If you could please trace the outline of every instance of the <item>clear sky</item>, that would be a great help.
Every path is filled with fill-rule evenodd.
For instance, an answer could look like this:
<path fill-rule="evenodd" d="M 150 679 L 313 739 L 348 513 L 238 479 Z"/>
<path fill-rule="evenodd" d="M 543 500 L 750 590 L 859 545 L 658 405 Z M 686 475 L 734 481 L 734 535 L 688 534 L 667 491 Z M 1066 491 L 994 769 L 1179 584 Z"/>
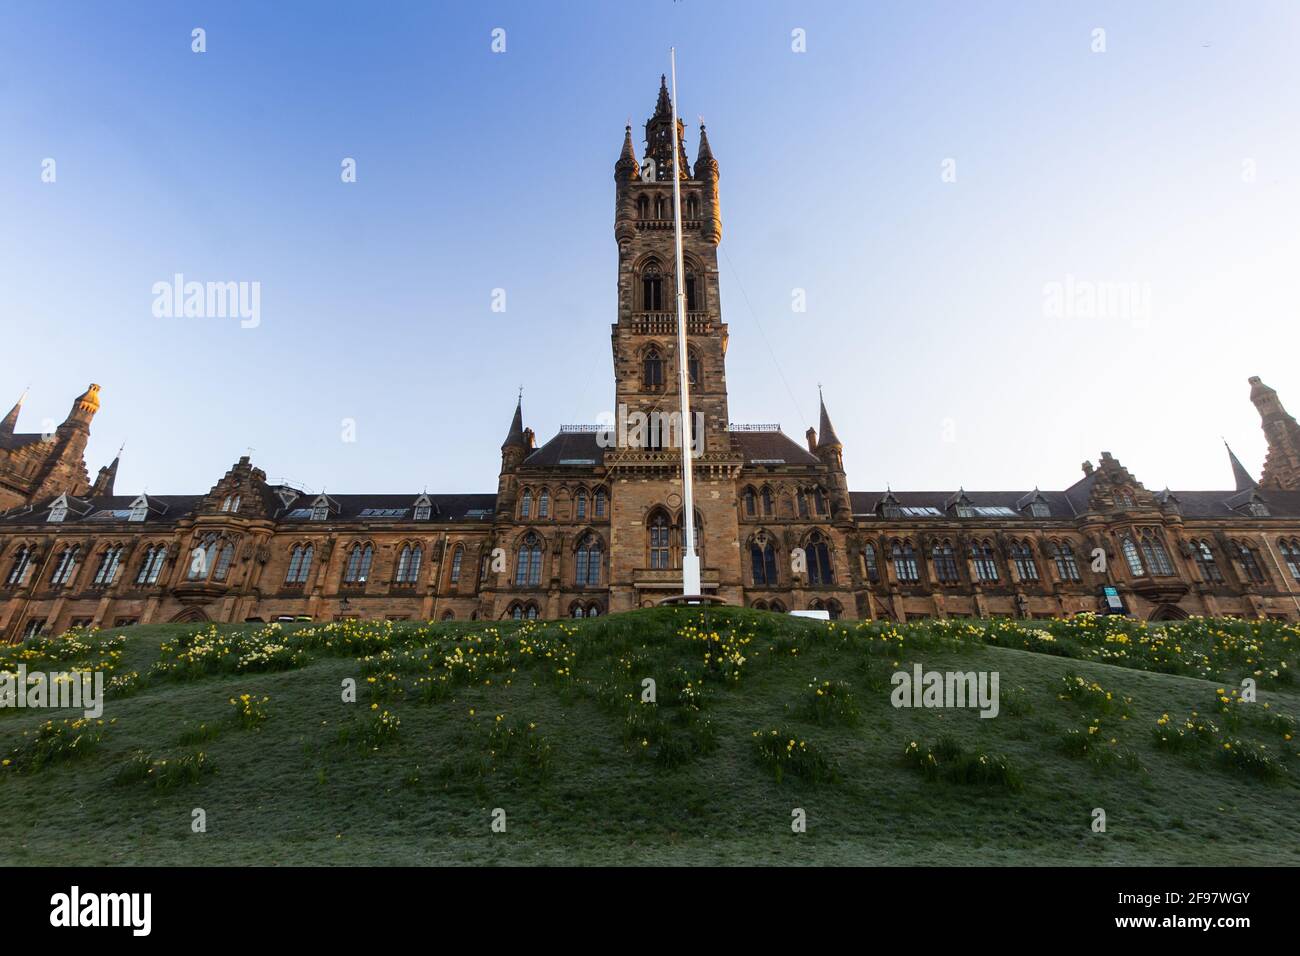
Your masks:
<path fill-rule="evenodd" d="M 1108 449 L 1152 489 L 1232 487 L 1221 435 L 1257 475 L 1265 447 L 1245 378 L 1258 373 L 1300 413 L 1297 312 L 1300 301 L 1300 5 L 1282 2 L 890 3 L 703 2 L 575 3 L 95 3 L 6 1 L 0 9 L 0 406 L 32 384 L 20 430 L 59 420 L 89 381 L 104 388 L 87 458 L 92 474 L 126 440 L 118 492 L 203 493 L 249 448 L 268 475 L 338 492 L 493 492 L 502 442 L 522 383 L 526 421 L 543 441 L 564 423 L 594 422 L 613 400 L 609 326 L 616 316 L 613 167 L 628 118 L 639 132 L 676 43 L 681 114 L 704 116 L 721 170 L 721 285 L 733 422 L 779 422 L 796 440 L 815 419 L 817 384 L 822 382 L 854 489 L 1061 488 L 1080 477 L 1079 462 Z M 197 281 L 260 282 L 260 321 L 154 316 L 153 285 L 178 273 Z M 1084 295 L 1107 287 L 1136 293 L 1105 315 L 1089 314 Z M 357 183 L 340 181 L 343 158 L 356 159 Z M 191 52 L 193 28 L 205 29 L 207 53 Z M 506 289 L 506 312 L 491 311 L 494 288 Z M 792 310 L 792 289 L 806 289 L 807 311 Z M 506 52 L 492 52 L 493 29 L 505 29 Z M 56 182 L 42 182 L 43 160 L 55 159 Z M 794 29 L 806 31 L 806 53 L 792 50 Z"/>

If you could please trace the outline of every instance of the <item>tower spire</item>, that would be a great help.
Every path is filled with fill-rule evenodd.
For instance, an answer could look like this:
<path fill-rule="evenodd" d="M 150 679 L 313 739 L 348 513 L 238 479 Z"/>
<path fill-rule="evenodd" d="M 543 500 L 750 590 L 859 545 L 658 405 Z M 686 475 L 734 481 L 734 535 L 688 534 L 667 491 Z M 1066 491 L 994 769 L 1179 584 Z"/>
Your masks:
<path fill-rule="evenodd" d="M 514 447 L 527 447 L 522 420 L 522 394 L 520 394 L 508 434 L 502 446 L 502 450 Z"/>
<path fill-rule="evenodd" d="M 12 436 L 15 431 L 19 414 L 22 406 L 29 391 L 27 387 L 15 404 L 0 423 L 0 435 Z"/>
<path fill-rule="evenodd" d="M 1225 440 L 1224 443 L 1230 459 L 1230 463 L 1235 483 L 1235 490 L 1239 492 L 1258 487 L 1257 483 L 1242 464 Z"/>
<path fill-rule="evenodd" d="M 101 468 L 90 492 L 91 497 L 102 496 L 112 496 L 114 492 L 114 486 L 122 452 L 125 446 L 124 442 L 115 457 L 109 465 Z"/>
<path fill-rule="evenodd" d="M 820 418 L 819 422 L 817 447 L 822 448 L 842 445 L 833 428 L 826 408 L 820 386 L 819 389 Z"/>

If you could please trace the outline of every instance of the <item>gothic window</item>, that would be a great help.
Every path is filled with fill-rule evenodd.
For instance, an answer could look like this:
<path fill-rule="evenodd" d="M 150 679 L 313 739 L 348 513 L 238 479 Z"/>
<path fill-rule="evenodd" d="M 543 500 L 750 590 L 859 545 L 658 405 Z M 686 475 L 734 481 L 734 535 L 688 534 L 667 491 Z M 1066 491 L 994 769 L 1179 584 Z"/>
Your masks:
<path fill-rule="evenodd" d="M 1026 541 L 1020 541 L 1011 543 L 1010 550 L 1017 574 L 1021 581 L 1033 582 L 1039 580 L 1039 575 L 1030 544 Z"/>
<path fill-rule="evenodd" d="M 770 541 L 765 541 L 761 546 L 756 540 L 751 546 L 751 559 L 754 587 L 775 587 L 779 585 L 775 549 Z"/>
<path fill-rule="evenodd" d="M 108 548 L 103 554 L 93 580 L 93 585 L 102 587 L 113 583 L 121 558 L 123 550 L 121 546 Z"/>
<path fill-rule="evenodd" d="M 1121 543 L 1121 549 L 1132 576 L 1137 577 L 1144 576 L 1145 572 L 1138 550 L 1131 537 L 1125 535 Z"/>
<path fill-rule="evenodd" d="M 510 612 L 512 619 L 517 621 L 523 619 L 523 609 L 521 605 L 515 603 L 512 607 Z"/>
<path fill-rule="evenodd" d="M 212 580 L 220 582 L 227 579 L 234 556 L 234 544 L 227 541 L 220 551 L 212 576 Z M 368 572 L 369 562 L 367 557 L 366 568 Z"/>
<path fill-rule="evenodd" d="M 550 496 L 548 490 L 544 489 L 539 493 L 538 502 L 538 517 L 544 519 L 550 517 Z"/>
<path fill-rule="evenodd" d="M 775 613 L 779 613 L 783 614 L 786 610 L 782 602 L 773 599 L 769 606 L 769 610 Z"/>
<path fill-rule="evenodd" d="M 1051 552 L 1056 565 L 1059 576 L 1064 581 L 1072 581 L 1076 582 L 1080 580 L 1080 573 L 1075 555 L 1071 546 L 1068 542 L 1052 542 L 1050 546 Z"/>
<path fill-rule="evenodd" d="M 455 584 L 460 580 L 461 570 L 463 560 L 464 548 L 459 544 L 454 548 L 450 571 L 450 583 Z"/>
<path fill-rule="evenodd" d="M 530 490 L 525 490 L 521 498 L 520 509 L 520 518 L 527 519 L 531 517 L 532 503 L 532 494 Z"/>
<path fill-rule="evenodd" d="M 666 218 L 666 214 L 667 204 L 665 198 L 661 195 L 657 195 L 654 200 L 655 206 L 655 219 L 662 219 Z M 667 170 L 660 172 L 661 177 L 666 174 Z"/>
<path fill-rule="evenodd" d="M 300 546 L 293 547 L 286 579 L 286 584 L 298 584 L 306 582 L 309 574 L 314 554 L 314 549 L 312 545 Z"/>
<path fill-rule="evenodd" d="M 162 565 L 167 553 L 166 545 L 158 544 L 148 548 L 136 579 L 136 585 L 152 585 L 156 583 L 160 573 Z"/>
<path fill-rule="evenodd" d="M 806 493 L 803 489 L 799 489 L 796 494 L 796 503 L 798 518 L 809 518 L 809 507 Z"/>
<path fill-rule="evenodd" d="M 589 532 L 584 536 L 579 544 L 576 556 L 576 586 L 598 586 L 600 582 L 602 553 L 601 543 L 598 537 Z"/>
<path fill-rule="evenodd" d="M 653 347 L 645 353 L 643 364 L 643 382 L 646 390 L 653 390 L 662 389 L 664 382 L 664 365 L 662 357 L 658 349 Z"/>
<path fill-rule="evenodd" d="M 599 605 L 593 604 L 588 606 L 587 613 L 587 618 L 592 618 L 597 617 L 600 613 Z"/>
<path fill-rule="evenodd" d="M 950 542 L 945 540 L 941 542 L 935 542 L 932 547 L 932 561 L 938 580 L 943 583 L 956 583 L 959 579 L 958 568 L 954 551 Z"/>
<path fill-rule="evenodd" d="M 699 197 L 693 193 L 686 196 L 687 214 L 687 218 L 695 219 L 699 219 Z"/>
<path fill-rule="evenodd" d="M 862 549 L 862 556 L 865 567 L 865 571 L 868 581 L 875 583 L 879 581 L 879 575 L 876 551 L 873 545 L 869 543 Z"/>
<path fill-rule="evenodd" d="M 450 610 L 445 610 L 441 616 L 441 620 L 445 622 L 454 620 L 455 616 L 454 611 Z"/>
<path fill-rule="evenodd" d="M 1198 540 L 1191 543 L 1194 558 L 1203 580 L 1208 584 L 1222 583 L 1224 579 L 1221 571 L 1217 564 L 1213 551 L 1205 540 Z"/>
<path fill-rule="evenodd" d="M 1146 565 L 1154 576 L 1172 576 L 1174 572 L 1169 556 L 1163 544 L 1155 534 L 1150 529 L 1144 529 L 1139 534 L 1142 554 Z"/>
<path fill-rule="evenodd" d="M 825 608 L 828 612 L 830 619 L 834 621 L 840 619 L 843 612 L 842 607 L 838 601 L 832 599 L 825 602 Z"/>
<path fill-rule="evenodd" d="M 1279 548 L 1288 570 L 1296 580 L 1300 582 L 1300 542 L 1295 539 L 1279 541 Z"/>
<path fill-rule="evenodd" d="M 531 531 L 524 539 L 517 553 L 516 578 L 516 586 L 538 586 L 540 581 L 542 558 L 542 543 L 540 537 Z"/>
<path fill-rule="evenodd" d="M 649 529 L 649 546 L 650 568 L 660 570 L 667 569 L 669 565 L 670 545 L 670 526 L 666 515 L 658 511 L 650 520 Z"/>
<path fill-rule="evenodd" d="M 16 584 L 21 581 L 31 560 L 31 551 L 26 545 L 22 545 L 15 556 L 6 583 L 11 586 Z"/>
<path fill-rule="evenodd" d="M 1135 506 L 1135 502 L 1131 493 L 1125 489 L 1119 489 L 1114 492 L 1114 499 L 1115 507 L 1120 510 L 1132 510 Z"/>
<path fill-rule="evenodd" d="M 606 505 L 607 501 L 605 489 L 598 489 L 595 494 L 595 517 L 602 518 L 606 516 Z"/>
<path fill-rule="evenodd" d="M 808 580 L 811 585 L 829 585 L 834 583 L 834 573 L 829 549 L 825 539 L 819 532 L 815 532 L 809 537 L 806 552 L 808 568 Z"/>
<path fill-rule="evenodd" d="M 761 492 L 762 506 L 764 515 L 770 516 L 774 514 L 773 497 L 770 487 L 764 487 Z"/>
<path fill-rule="evenodd" d="M 1252 583 L 1264 583 L 1266 579 L 1259 562 L 1255 550 L 1241 542 L 1234 542 L 1246 577 Z"/>
<path fill-rule="evenodd" d="M 699 355 L 692 349 L 688 351 L 688 373 L 690 385 L 694 387 L 701 385 L 701 368 Z"/>
<path fill-rule="evenodd" d="M 657 264 L 651 263 L 645 267 L 642 277 L 642 311 L 651 312 L 662 311 L 663 307 L 662 287 L 663 283 L 662 277 Z"/>
<path fill-rule="evenodd" d="M 829 510 L 828 499 L 823 489 L 819 487 L 814 490 L 814 500 L 817 514 L 823 516 L 829 515 Z"/>
<path fill-rule="evenodd" d="M 999 580 L 999 574 L 993 549 L 988 540 L 971 544 L 970 554 L 973 561 L 977 577 L 980 581 L 995 582 Z"/>
<path fill-rule="evenodd" d="M 746 488 L 744 494 L 744 504 L 746 516 L 752 517 L 756 516 L 757 508 L 757 500 L 753 488 Z"/>
<path fill-rule="evenodd" d="M 575 519 L 580 521 L 586 519 L 588 497 L 586 490 L 579 490 L 575 498 Z"/>
<path fill-rule="evenodd" d="M 364 584 L 367 580 L 373 559 L 373 547 L 368 543 L 364 545 L 357 543 L 350 550 L 345 570 L 343 581 L 349 584 Z"/>
<path fill-rule="evenodd" d="M 914 550 L 910 542 L 906 541 L 894 541 L 891 550 L 891 558 L 893 562 L 896 576 L 900 582 L 915 582 L 919 580 L 919 571 Z"/>
<path fill-rule="evenodd" d="M 418 580 L 422 559 L 422 550 L 420 546 L 408 544 L 403 546 L 399 555 L 398 563 L 395 578 L 397 584 L 415 584 Z"/>
<path fill-rule="evenodd" d="M 216 534 L 208 534 L 201 539 L 191 552 L 187 574 L 187 580 L 206 580 L 215 564 L 217 554 L 218 538 Z"/>
<path fill-rule="evenodd" d="M 697 285 L 696 277 L 689 274 L 686 278 L 685 286 L 687 305 L 687 311 L 692 312 L 699 311 L 696 291 Z M 694 371 L 691 376 L 694 377 Z"/>
<path fill-rule="evenodd" d="M 643 220 L 649 218 L 649 201 L 647 196 L 643 193 L 637 198 L 637 212 L 638 218 Z"/>
<path fill-rule="evenodd" d="M 52 586 L 64 586 L 69 583 L 76 569 L 80 549 L 77 545 L 64 548 L 59 557 L 50 580 Z"/>

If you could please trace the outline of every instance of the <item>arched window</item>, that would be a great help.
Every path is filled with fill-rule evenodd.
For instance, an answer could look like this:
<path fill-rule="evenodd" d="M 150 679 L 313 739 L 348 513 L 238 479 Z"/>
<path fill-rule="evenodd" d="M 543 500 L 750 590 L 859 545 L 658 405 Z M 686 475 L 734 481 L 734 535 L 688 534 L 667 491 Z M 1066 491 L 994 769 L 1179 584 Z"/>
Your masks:
<path fill-rule="evenodd" d="M 663 310 L 662 283 L 662 276 L 658 264 L 652 261 L 645 266 L 642 273 L 641 289 L 642 293 L 642 311 L 651 312 L 657 312 Z"/>
<path fill-rule="evenodd" d="M 909 541 L 894 541 L 891 548 L 891 559 L 894 565 L 895 575 L 900 582 L 915 582 L 919 580 L 919 571 L 913 547 Z"/>
<path fill-rule="evenodd" d="M 872 583 L 877 583 L 879 579 L 879 575 L 876 550 L 872 544 L 867 543 L 863 548 L 861 553 L 866 576 L 868 581 Z"/>
<path fill-rule="evenodd" d="M 520 518 L 527 519 L 531 517 L 532 505 L 532 495 L 531 490 L 526 489 L 521 496 L 520 507 Z"/>
<path fill-rule="evenodd" d="M 575 520 L 586 520 L 588 496 L 586 490 L 579 490 L 575 498 Z"/>
<path fill-rule="evenodd" d="M 670 526 L 667 516 L 661 512 L 657 512 L 650 518 L 649 529 L 649 552 L 650 568 L 660 570 L 670 568 Z"/>
<path fill-rule="evenodd" d="M 637 214 L 638 218 L 644 220 L 649 218 L 649 198 L 643 193 L 637 198 Z"/>
<path fill-rule="evenodd" d="M 806 493 L 802 488 L 796 491 L 796 510 L 799 518 L 809 518 L 809 507 Z"/>
<path fill-rule="evenodd" d="M 1258 560 L 1256 551 L 1244 542 L 1234 542 L 1245 575 L 1249 582 L 1258 584 L 1265 583 L 1266 577 Z"/>
<path fill-rule="evenodd" d="M 688 351 L 688 370 L 689 382 L 692 387 L 696 387 L 701 385 L 701 367 L 699 355 L 693 348 Z"/>
<path fill-rule="evenodd" d="M 358 543 L 353 545 L 349 555 L 343 579 L 345 583 L 351 583 L 364 584 L 367 580 L 373 559 L 373 547 L 368 543 L 363 545 Z"/>
<path fill-rule="evenodd" d="M 79 546 L 68 546 L 63 549 L 57 560 L 55 568 L 50 580 L 51 585 L 62 587 L 69 583 L 76 569 L 80 550 Z"/>
<path fill-rule="evenodd" d="M 785 613 L 786 609 L 782 602 L 776 600 L 772 600 L 769 606 L 769 610 L 775 613 Z"/>
<path fill-rule="evenodd" d="M 1059 575 L 1062 581 L 1071 581 L 1076 582 L 1080 580 L 1080 573 L 1075 554 L 1069 542 L 1052 542 L 1049 546 Z"/>
<path fill-rule="evenodd" d="M 1145 576 L 1145 571 L 1138 550 L 1131 537 L 1125 535 L 1121 543 L 1121 549 L 1132 576 L 1136 577 Z"/>
<path fill-rule="evenodd" d="M 1295 539 L 1279 540 L 1279 548 L 1288 569 L 1295 580 L 1300 581 L 1300 542 Z"/>
<path fill-rule="evenodd" d="M 403 546 L 400 552 L 394 581 L 399 584 L 414 584 L 418 581 L 422 560 L 422 549 L 419 545 L 409 544 Z"/>
<path fill-rule="evenodd" d="M 932 547 L 931 556 L 937 579 L 942 583 L 956 583 L 959 579 L 958 567 L 954 550 L 950 541 L 946 540 L 935 542 Z"/>
<path fill-rule="evenodd" d="M 538 518 L 545 519 L 550 517 L 550 499 L 549 490 L 542 488 L 538 498 Z"/>
<path fill-rule="evenodd" d="M 314 547 L 310 545 L 298 545 L 291 550 L 291 558 L 285 580 L 287 584 L 301 584 L 307 582 L 314 554 Z"/>
<path fill-rule="evenodd" d="M 540 581 L 542 558 L 542 542 L 538 535 L 530 531 L 525 537 L 517 553 L 516 578 L 516 586 L 538 586 Z"/>
<path fill-rule="evenodd" d="M 600 584 L 602 556 L 601 540 L 595 535 L 589 532 L 580 541 L 576 554 L 576 569 L 575 582 L 578 587 L 591 586 L 596 586 Z"/>
<path fill-rule="evenodd" d="M 643 382 L 645 390 L 655 390 L 663 388 L 664 380 L 664 365 L 662 357 L 657 347 L 652 347 L 644 354 L 643 365 Z"/>
<path fill-rule="evenodd" d="M 806 551 L 808 570 L 808 580 L 811 585 L 829 585 L 834 583 L 834 573 L 829 549 L 825 538 L 818 532 L 813 532 L 809 537 Z"/>
<path fill-rule="evenodd" d="M 756 516 L 757 510 L 757 498 L 753 488 L 746 488 L 744 492 L 744 504 L 746 516 L 751 517 Z"/>
<path fill-rule="evenodd" d="M 604 488 L 597 490 L 595 494 L 595 517 L 602 518 L 606 516 L 606 511 L 607 497 Z"/>
<path fill-rule="evenodd" d="M 454 611 L 450 610 L 445 610 L 441 616 L 441 620 L 445 622 L 454 620 L 455 616 Z"/>
<path fill-rule="evenodd" d="M 158 544 L 149 547 L 146 552 L 135 581 L 136 585 L 152 585 L 157 582 L 167 551 L 166 545 Z"/>
<path fill-rule="evenodd" d="M 511 618 L 517 621 L 523 619 L 523 605 L 513 604 L 510 610 Z"/>
<path fill-rule="evenodd" d="M 93 585 L 100 587 L 110 585 L 113 581 L 119 566 L 123 550 L 120 545 L 106 550 L 103 554 L 93 579 Z"/>
<path fill-rule="evenodd" d="M 973 562 L 978 580 L 988 582 L 995 582 L 999 580 L 999 574 L 995 556 L 991 543 L 987 540 L 971 544 L 970 553 Z"/>
<path fill-rule="evenodd" d="M 825 608 L 828 612 L 831 620 L 839 620 L 842 616 L 843 611 L 842 607 L 838 601 L 832 599 L 825 602 Z"/>
<path fill-rule="evenodd" d="M 1135 502 L 1131 493 L 1125 489 L 1116 489 L 1113 496 L 1115 507 L 1120 510 L 1132 510 L 1135 506 Z"/>
<path fill-rule="evenodd" d="M 761 492 L 762 507 L 764 516 L 770 516 L 774 514 L 773 496 L 770 487 L 764 486 Z"/>
<path fill-rule="evenodd" d="M 213 570 L 212 579 L 219 582 L 227 580 L 234 557 L 234 546 L 232 542 L 227 541 L 221 548 L 216 560 L 216 564 Z M 366 569 L 369 565 L 367 560 Z"/>
<path fill-rule="evenodd" d="M 1010 549 L 1013 561 L 1019 581 L 1034 582 L 1039 580 L 1039 575 L 1030 544 L 1024 540 L 1011 543 Z"/>
<path fill-rule="evenodd" d="M 1222 583 L 1224 579 L 1221 570 L 1218 566 L 1213 552 L 1206 540 L 1193 540 L 1191 544 L 1194 559 L 1204 582 L 1211 584 Z"/>
<path fill-rule="evenodd" d="M 461 568 L 463 560 L 464 550 L 462 546 L 458 544 L 454 547 L 450 570 L 450 583 L 455 584 L 460 580 Z"/>
<path fill-rule="evenodd" d="M 1174 572 L 1169 556 L 1163 544 L 1151 529 L 1143 529 L 1139 534 L 1142 554 L 1146 565 L 1154 576 L 1172 576 Z"/>
<path fill-rule="evenodd" d="M 770 540 L 765 539 L 761 541 L 756 540 L 751 543 L 751 563 L 754 587 L 776 587 L 779 583 L 775 549 Z"/>
<path fill-rule="evenodd" d="M 215 564 L 217 554 L 218 536 L 214 534 L 208 534 L 198 541 L 189 554 L 189 565 L 186 576 L 188 580 L 206 580 L 210 574 Z"/>
<path fill-rule="evenodd" d="M 584 608 L 580 605 L 575 603 L 571 608 L 571 616 L 576 619 L 582 619 L 585 615 Z"/>
<path fill-rule="evenodd" d="M 599 606 L 595 604 L 590 604 L 587 609 L 587 618 L 593 618 L 599 616 L 600 612 Z"/>
<path fill-rule="evenodd" d="M 817 514 L 823 516 L 829 515 L 829 506 L 827 496 L 822 488 L 819 487 L 814 490 L 814 499 Z"/>

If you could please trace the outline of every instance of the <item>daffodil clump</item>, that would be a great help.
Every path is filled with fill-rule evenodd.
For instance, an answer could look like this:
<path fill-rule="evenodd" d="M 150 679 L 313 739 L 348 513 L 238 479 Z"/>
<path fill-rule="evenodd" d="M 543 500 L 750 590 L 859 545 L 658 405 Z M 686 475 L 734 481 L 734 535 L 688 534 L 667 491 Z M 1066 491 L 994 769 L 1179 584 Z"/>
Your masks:
<path fill-rule="evenodd" d="M 1219 687 L 1209 710 L 1213 717 L 1193 710 L 1188 717 L 1178 719 L 1165 712 L 1157 719 L 1152 739 L 1158 749 L 1199 760 L 1212 756 L 1217 764 L 1226 769 L 1242 772 L 1268 780 L 1280 779 L 1290 773 L 1298 756 L 1295 740 L 1296 721 L 1292 716 L 1276 712 L 1268 702 L 1246 701 L 1237 690 Z"/>
<path fill-rule="evenodd" d="M 270 700 L 268 696 L 258 697 L 245 693 L 229 699 L 229 703 L 235 710 L 235 721 L 245 729 L 256 729 L 268 718 L 269 713 L 266 707 Z"/>
<path fill-rule="evenodd" d="M 166 757 L 156 758 L 139 750 L 120 767 L 115 779 L 119 785 L 128 785 L 142 782 L 157 790 L 169 790 L 187 784 L 197 783 L 204 776 L 215 772 L 215 767 L 204 751 L 198 750 L 176 757 Z"/>
<path fill-rule="evenodd" d="M 34 773 L 51 764 L 75 759 L 98 747 L 104 738 L 107 726 L 116 721 L 81 717 L 75 719 L 47 720 L 32 731 L 22 731 L 22 741 L 0 760 L 0 771 Z"/>
<path fill-rule="evenodd" d="M 205 627 L 185 634 L 160 646 L 160 659 L 153 665 L 152 674 L 183 679 L 192 679 L 214 674 L 239 674 L 281 671 L 303 666 L 310 659 L 302 649 L 300 640 L 290 640 L 285 637 L 279 624 L 272 624 L 253 630 L 223 630 L 214 623 Z"/>
<path fill-rule="evenodd" d="M 841 680 L 819 680 L 815 679 L 808 684 L 803 696 L 801 710 L 806 718 L 821 725 L 841 724 L 848 726 L 856 726 L 860 717 L 860 712 L 847 683 Z"/>
<path fill-rule="evenodd" d="M 903 764 L 919 772 L 928 780 L 937 781 L 942 780 L 959 785 L 988 785 L 1000 787 L 1012 792 L 1023 790 L 1023 783 L 1017 770 L 1005 755 L 980 752 L 969 752 L 951 737 L 943 736 L 930 745 L 913 740 L 906 745 L 902 754 Z"/>
<path fill-rule="evenodd" d="M 377 703 L 372 703 L 361 715 L 340 726 L 339 733 L 340 743 L 354 743 L 364 749 L 374 751 L 396 742 L 399 736 L 401 721 L 397 715 L 382 707 Z"/>
<path fill-rule="evenodd" d="M 1061 688 L 1058 693 L 1058 699 L 1073 701 L 1086 711 L 1097 714 L 1116 714 L 1126 718 L 1131 714 L 1132 697 L 1116 697 L 1112 692 L 1105 689 L 1096 681 L 1090 681 L 1069 671 L 1061 680 Z"/>
<path fill-rule="evenodd" d="M 832 759 L 828 757 L 813 743 L 797 735 L 775 727 L 767 732 L 754 731 L 752 736 L 756 761 L 772 773 L 777 783 L 781 783 L 787 774 L 812 783 L 831 782 L 839 779 L 838 767 Z"/>

